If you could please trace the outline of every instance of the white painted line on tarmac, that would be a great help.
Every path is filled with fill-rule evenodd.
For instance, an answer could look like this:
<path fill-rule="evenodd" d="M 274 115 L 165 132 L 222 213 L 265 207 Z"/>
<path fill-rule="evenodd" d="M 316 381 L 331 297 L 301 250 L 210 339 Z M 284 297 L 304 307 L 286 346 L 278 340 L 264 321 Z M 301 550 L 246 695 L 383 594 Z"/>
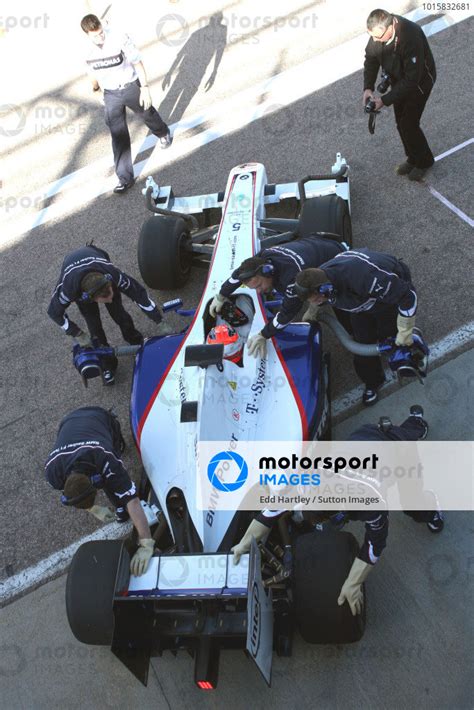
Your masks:
<path fill-rule="evenodd" d="M 428 186 L 430 193 L 449 209 L 461 219 L 469 225 L 469 226 L 474 227 L 474 220 L 467 215 L 461 210 L 452 203 L 445 197 L 435 189 L 431 186 Z"/>
<path fill-rule="evenodd" d="M 474 143 L 474 138 L 470 138 L 462 143 L 457 145 L 441 154 L 440 155 L 435 157 L 435 161 L 439 161 L 452 154 L 456 152 L 473 143 Z"/>
<path fill-rule="evenodd" d="M 100 529 L 65 548 L 56 552 L 32 566 L 7 579 L 0 583 L 0 604 L 4 605 L 14 598 L 45 583 L 51 578 L 63 572 L 68 566 L 73 555 L 79 546 L 91 540 L 116 539 L 122 537 L 129 532 L 130 528 L 114 523 Z M 470 342 L 474 342 L 474 320 L 432 344 L 430 348 L 430 361 L 431 365 L 435 364 L 446 357 L 449 353 Z M 363 387 L 358 386 L 333 402 L 332 407 L 333 416 L 339 415 L 359 403 Z"/>
<path fill-rule="evenodd" d="M 474 320 L 447 335 L 432 345 L 430 343 L 430 354 L 429 361 L 431 367 L 436 366 L 440 361 L 444 360 L 449 353 L 458 349 L 467 343 L 474 343 Z M 332 413 L 334 417 L 339 416 L 356 405 L 360 403 L 363 390 L 363 386 L 359 385 L 343 395 L 337 398 L 332 404 Z M 386 387 L 393 383 L 394 379 L 390 379 L 381 389 L 381 392 Z"/>
<path fill-rule="evenodd" d="M 362 34 L 279 74 L 214 105 L 202 112 L 170 126 L 176 137 L 206 122 L 213 127 L 198 134 L 175 142 L 166 156 L 160 151 L 156 151 L 146 160 L 134 165 L 134 174 L 138 177 L 146 170 L 148 174 L 183 157 L 221 137 L 232 133 L 274 111 L 279 110 L 310 94 L 347 76 L 362 68 L 367 35 Z M 91 175 L 99 168 L 105 170 L 111 168 L 110 157 L 104 157 L 93 163 L 50 183 L 40 192 L 31 196 L 31 203 L 63 192 L 67 189 L 67 198 L 40 210 L 35 215 L 27 215 L 17 220 L 11 225 L 4 224 L 0 244 L 6 246 L 16 242 L 26 233 L 50 221 L 77 212 L 99 196 L 111 191 L 116 181 L 114 177 L 97 182 Z M 132 145 L 133 156 L 156 145 L 157 139 L 152 135 Z M 465 13 L 459 12 L 450 24 L 437 25 L 436 32 L 441 31 L 465 19 Z M 404 15 L 409 19 L 418 20 L 428 16 L 429 12 L 417 9 Z M 425 34 L 434 23 L 429 23 L 422 28 Z M 304 76 L 313 78 L 311 82 L 301 81 Z"/>
<path fill-rule="evenodd" d="M 32 589 L 64 571 L 69 564 L 76 550 L 83 544 L 90 541 L 121 538 L 131 531 L 131 523 L 122 524 L 112 523 L 87 536 L 80 539 L 69 546 L 56 552 L 34 565 L 23 570 L 17 574 L 0 582 L 0 605 L 4 605 L 11 599 Z"/>

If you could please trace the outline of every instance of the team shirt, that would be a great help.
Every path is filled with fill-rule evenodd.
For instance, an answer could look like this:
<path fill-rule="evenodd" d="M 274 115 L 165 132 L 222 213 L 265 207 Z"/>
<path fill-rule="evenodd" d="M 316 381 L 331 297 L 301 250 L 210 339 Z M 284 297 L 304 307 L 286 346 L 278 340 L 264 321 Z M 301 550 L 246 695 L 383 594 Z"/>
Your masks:
<path fill-rule="evenodd" d="M 133 65 L 142 61 L 141 54 L 129 36 L 124 33 L 117 32 L 109 28 L 103 27 L 105 38 L 103 46 L 97 46 L 89 41 L 89 48 L 86 58 L 86 62 L 89 74 L 97 80 L 102 90 L 116 90 L 137 79 L 137 74 Z"/>

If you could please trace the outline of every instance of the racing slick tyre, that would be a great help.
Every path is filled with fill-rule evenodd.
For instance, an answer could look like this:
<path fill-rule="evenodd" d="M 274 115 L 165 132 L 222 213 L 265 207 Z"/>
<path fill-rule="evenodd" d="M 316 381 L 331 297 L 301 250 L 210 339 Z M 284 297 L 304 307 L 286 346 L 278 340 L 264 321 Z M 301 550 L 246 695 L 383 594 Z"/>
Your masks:
<path fill-rule="evenodd" d="M 80 642 L 92 645 L 111 645 L 114 627 L 113 602 L 114 591 L 122 553 L 123 541 L 119 540 L 89 541 L 80 546 L 73 557 L 67 577 L 66 590 L 66 607 L 69 624 L 74 635 Z M 123 549 L 124 564 L 129 564 L 128 553 Z"/>
<path fill-rule="evenodd" d="M 296 622 L 302 637 L 306 642 L 314 644 L 334 644 L 355 642 L 361 639 L 365 628 L 365 589 L 364 593 L 364 607 L 361 615 L 353 616 L 348 603 L 338 607 L 337 601 L 343 584 L 347 577 L 358 551 L 358 543 L 350 532 L 331 531 L 307 533 L 298 538 L 296 543 L 294 583 L 295 598 L 294 603 Z"/>
<path fill-rule="evenodd" d="M 320 233 L 329 232 L 328 237 L 333 239 L 337 237 L 329 235 L 338 235 L 337 241 L 341 242 L 345 242 L 348 246 L 352 247 L 352 232 L 351 219 L 347 202 L 336 194 L 310 198 L 303 202 L 299 218 L 298 233 L 300 237 L 306 237 L 316 233 Z"/>
<path fill-rule="evenodd" d="M 146 285 L 153 289 L 168 290 L 179 288 L 187 282 L 190 277 L 192 253 L 190 249 L 191 240 L 189 231 L 183 219 L 169 216 L 150 217 L 143 225 L 141 229 L 138 244 L 138 263 L 141 275 Z"/>

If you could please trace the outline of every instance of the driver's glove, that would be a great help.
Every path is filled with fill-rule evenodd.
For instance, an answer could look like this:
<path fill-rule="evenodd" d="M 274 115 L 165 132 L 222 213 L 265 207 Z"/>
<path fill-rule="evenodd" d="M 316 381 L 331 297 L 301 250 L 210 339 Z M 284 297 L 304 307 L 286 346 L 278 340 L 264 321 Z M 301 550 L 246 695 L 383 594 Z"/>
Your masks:
<path fill-rule="evenodd" d="M 234 565 L 238 564 L 241 556 L 249 551 L 251 546 L 252 538 L 255 538 L 257 543 L 267 537 L 271 529 L 266 525 L 254 519 L 253 519 L 243 537 L 238 544 L 231 548 L 231 552 L 234 552 L 233 561 Z"/>
<path fill-rule="evenodd" d="M 139 547 L 131 559 L 130 568 L 131 575 L 140 576 L 146 572 L 150 560 L 153 555 L 155 541 L 151 538 L 144 538 L 139 540 Z"/>
<path fill-rule="evenodd" d="M 211 317 L 215 318 L 217 314 L 221 312 L 223 305 L 227 299 L 218 292 L 214 297 L 210 305 L 209 309 L 209 313 Z"/>
<path fill-rule="evenodd" d="M 115 521 L 115 513 L 105 506 L 94 505 L 86 511 L 91 514 L 100 521 L 104 523 L 110 523 Z"/>
<path fill-rule="evenodd" d="M 265 357 L 267 350 L 267 340 L 260 332 L 258 334 L 248 339 L 247 346 L 249 354 L 255 357 Z"/>
<path fill-rule="evenodd" d="M 413 331 L 415 324 L 416 317 L 414 316 L 409 317 L 398 314 L 397 319 L 397 328 L 398 332 L 394 343 L 398 346 L 409 346 L 413 345 Z"/>
<path fill-rule="evenodd" d="M 353 563 L 349 574 L 342 587 L 338 600 L 338 605 L 342 606 L 346 600 L 350 606 L 353 617 L 361 613 L 363 606 L 363 594 L 362 585 L 371 570 L 371 565 L 356 557 Z"/>

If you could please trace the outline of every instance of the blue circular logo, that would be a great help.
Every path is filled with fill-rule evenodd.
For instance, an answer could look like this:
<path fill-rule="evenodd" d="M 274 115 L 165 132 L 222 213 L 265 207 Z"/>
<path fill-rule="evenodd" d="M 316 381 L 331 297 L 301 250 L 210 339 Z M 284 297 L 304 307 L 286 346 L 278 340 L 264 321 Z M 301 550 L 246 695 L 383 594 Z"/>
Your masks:
<path fill-rule="evenodd" d="M 223 492 L 233 492 L 243 486 L 247 479 L 248 475 L 248 467 L 243 457 L 236 453 L 231 451 L 221 451 L 213 456 L 208 465 L 207 473 L 210 482 L 214 488 Z M 239 471 L 237 479 L 233 482 L 227 482 L 223 479 L 233 464 L 232 468 Z"/>

